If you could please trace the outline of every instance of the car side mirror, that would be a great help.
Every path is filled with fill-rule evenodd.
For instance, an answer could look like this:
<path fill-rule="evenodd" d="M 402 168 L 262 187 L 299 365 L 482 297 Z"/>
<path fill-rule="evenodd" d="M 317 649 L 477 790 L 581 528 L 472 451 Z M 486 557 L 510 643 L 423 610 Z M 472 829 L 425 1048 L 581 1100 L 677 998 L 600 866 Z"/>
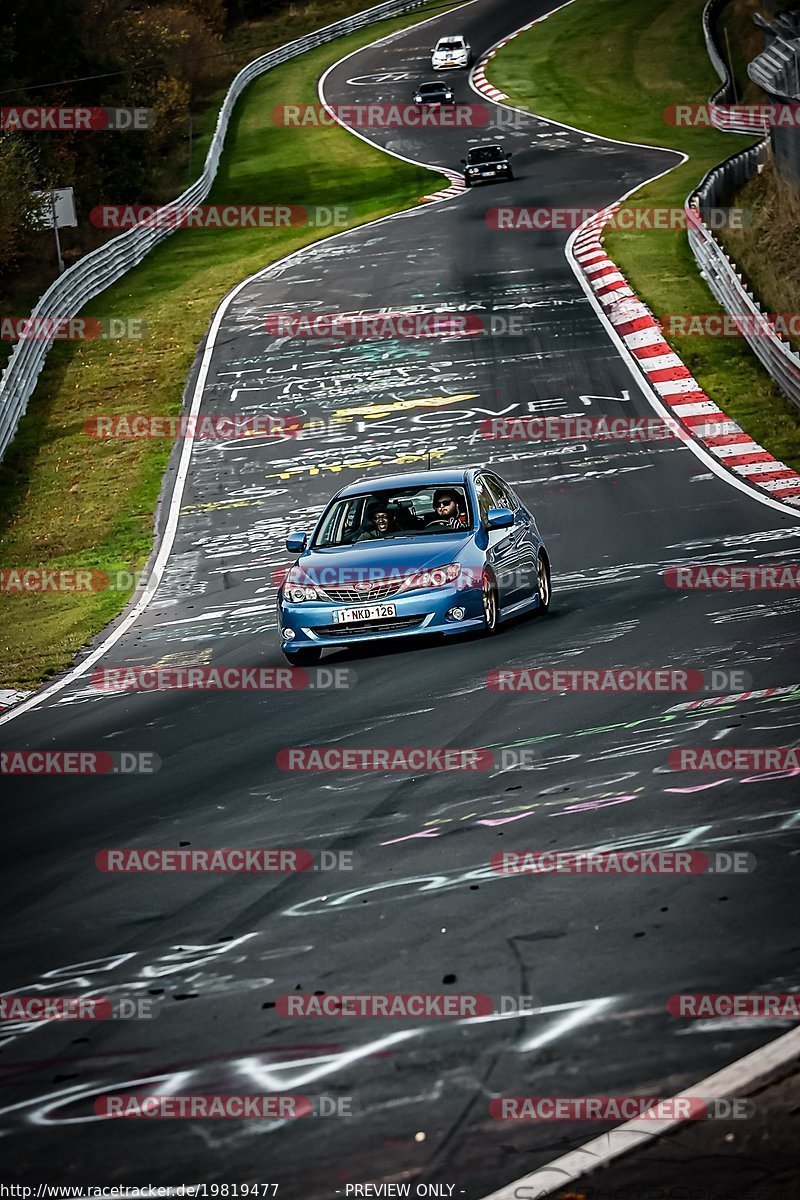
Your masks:
<path fill-rule="evenodd" d="M 486 522 L 488 529 L 499 529 L 506 528 L 513 525 L 514 521 L 514 513 L 509 509 L 502 506 L 497 508 L 491 508 L 488 510 Z"/>
<path fill-rule="evenodd" d="M 461 158 L 460 161 L 462 164 L 466 165 L 466 161 L 468 161 L 464 158 Z"/>
<path fill-rule="evenodd" d="M 506 152 L 506 158 L 509 159 L 513 156 L 513 152 Z"/>
<path fill-rule="evenodd" d="M 290 533 L 287 537 L 285 543 L 286 550 L 290 553 L 300 553 L 305 550 L 308 540 L 308 533 L 300 531 Z"/>

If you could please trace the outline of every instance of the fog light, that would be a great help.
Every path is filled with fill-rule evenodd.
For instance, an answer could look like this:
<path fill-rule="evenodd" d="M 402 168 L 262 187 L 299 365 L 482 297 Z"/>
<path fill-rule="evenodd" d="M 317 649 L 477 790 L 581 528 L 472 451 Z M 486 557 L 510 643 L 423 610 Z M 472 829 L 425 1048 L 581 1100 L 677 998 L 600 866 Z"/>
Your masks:
<path fill-rule="evenodd" d="M 465 616 L 465 608 L 460 606 L 454 607 L 448 610 L 447 617 L 452 620 L 459 621 L 463 620 Z"/>
<path fill-rule="evenodd" d="M 295 632 L 291 629 L 286 628 L 281 630 L 281 635 L 284 641 L 292 640 L 295 636 Z"/>

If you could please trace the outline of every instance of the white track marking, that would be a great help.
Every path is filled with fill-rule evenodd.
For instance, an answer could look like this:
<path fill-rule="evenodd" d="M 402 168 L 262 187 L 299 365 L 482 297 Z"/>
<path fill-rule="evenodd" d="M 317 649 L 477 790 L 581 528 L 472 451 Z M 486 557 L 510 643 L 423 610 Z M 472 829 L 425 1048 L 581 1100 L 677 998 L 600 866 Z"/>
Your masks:
<path fill-rule="evenodd" d="M 76 679 L 86 674 L 128 631 L 151 602 L 162 579 L 176 536 L 180 509 L 195 438 L 190 434 L 185 438 L 170 498 L 167 520 L 156 557 L 142 594 L 119 623 L 84 660 L 72 667 L 61 677 L 6 713 L 0 713 L 0 726 L 31 710 L 61 691 Z M 323 244 L 385 222 L 407 217 L 411 214 L 427 211 L 429 204 L 418 204 L 398 212 L 331 234 L 276 260 L 236 285 L 223 299 L 212 320 L 188 415 L 197 416 L 202 400 L 203 390 L 222 321 L 230 304 L 242 289 L 278 267 L 315 250 Z M 414 29 L 437 16 L 407 27 Z M 464 7 L 478 0 L 468 0 Z M 195 424 L 188 421 L 189 430 Z M 334 62 L 329 71 L 339 64 Z M 421 165 L 407 158 L 414 165 Z"/>
<path fill-rule="evenodd" d="M 631 302 L 620 317 L 606 313 L 594 293 L 581 264 L 606 260 L 613 265 L 606 252 L 588 244 L 588 234 L 594 218 L 590 218 L 570 235 L 565 248 L 566 257 L 578 281 L 643 394 L 659 416 L 677 418 L 677 411 L 662 404 L 654 388 L 647 379 L 640 361 L 633 356 L 614 327 L 614 323 L 625 324 L 637 316 L 652 317 L 648 309 L 635 298 L 631 289 L 620 289 L 620 296 L 630 295 Z M 587 138 L 642 149 L 654 149 L 679 156 L 680 162 L 637 184 L 612 203 L 618 205 L 640 190 L 688 161 L 688 155 L 671 147 L 629 141 L 597 135 L 562 122 L 555 121 L 526 109 L 495 101 L 499 107 L 543 121 L 558 128 L 568 129 Z M 735 476 L 693 436 L 684 443 L 716 476 L 760 503 L 798 519 L 800 515 L 797 508 L 773 499 L 762 491 L 751 488 L 743 478 Z M 664 340 L 660 331 L 648 331 L 647 335 L 655 341 Z M 482 94 L 470 77 L 470 84 L 478 96 Z M 772 492 L 781 490 L 768 483 L 763 486 Z M 523 30 L 519 30 L 502 41 L 510 41 Z M 551 15 L 567 5 L 561 5 L 546 15 Z M 739 432 L 738 427 L 732 422 L 731 432 Z M 583 242 L 583 248 L 574 248 L 577 241 Z M 638 345 L 653 344 L 642 339 Z M 722 422 L 726 417 L 718 410 Z"/>
<path fill-rule="evenodd" d="M 482 1199 L 487 1200 L 519 1200 L 522 1194 L 529 1200 L 545 1197 L 629 1152 L 639 1148 L 651 1146 L 657 1137 L 665 1134 L 685 1123 L 680 1119 L 639 1118 L 623 1124 Z M 679 1098 L 688 1097 L 722 1098 L 741 1094 L 772 1072 L 795 1059 L 800 1052 L 800 1028 L 795 1028 L 767 1045 L 735 1062 L 678 1094 Z"/>
<path fill-rule="evenodd" d="M 340 126 L 369 145 L 380 150 L 389 155 L 417 167 L 423 167 L 444 176 L 450 180 L 450 186 L 427 196 L 424 200 L 433 201 L 449 199 L 466 191 L 460 172 L 434 164 L 422 162 L 390 149 L 371 139 L 344 121 L 340 119 L 325 97 L 325 84 L 330 73 L 366 49 L 373 49 L 388 41 L 393 35 L 380 39 L 366 47 L 360 47 L 329 66 L 320 78 L 318 84 L 318 96 L 321 104 Z M 440 20 L 477 2 L 477 0 L 467 0 L 464 4 L 450 10 L 445 14 L 438 14 L 418 23 L 412 27 L 417 29 L 433 21 Z"/>

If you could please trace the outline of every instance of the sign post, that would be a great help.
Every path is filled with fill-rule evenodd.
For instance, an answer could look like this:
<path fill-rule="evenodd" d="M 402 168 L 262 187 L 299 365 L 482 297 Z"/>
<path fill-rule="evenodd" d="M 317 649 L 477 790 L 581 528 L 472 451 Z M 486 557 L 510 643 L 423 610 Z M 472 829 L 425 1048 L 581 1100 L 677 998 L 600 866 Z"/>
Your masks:
<path fill-rule="evenodd" d="M 36 191 L 32 194 L 37 197 L 47 197 L 49 201 L 49 209 L 43 208 L 39 215 L 39 223 L 42 228 L 53 227 L 60 274 L 65 270 L 58 230 L 62 227 L 77 227 L 77 221 L 74 202 L 74 189 L 70 187 L 43 191 Z"/>

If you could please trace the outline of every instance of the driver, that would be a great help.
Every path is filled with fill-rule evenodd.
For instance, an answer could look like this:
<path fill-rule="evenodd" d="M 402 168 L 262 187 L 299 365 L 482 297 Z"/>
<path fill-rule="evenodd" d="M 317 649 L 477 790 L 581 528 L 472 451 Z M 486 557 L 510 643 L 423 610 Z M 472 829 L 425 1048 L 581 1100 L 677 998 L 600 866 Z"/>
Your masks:
<path fill-rule="evenodd" d="M 384 537 L 397 530 L 395 514 L 389 513 L 387 505 L 382 502 L 372 503 L 367 510 L 367 518 L 372 527 L 364 530 L 355 541 L 375 539 Z"/>
<path fill-rule="evenodd" d="M 460 504 L 461 498 L 457 492 L 446 489 L 438 489 L 433 496 L 434 515 L 429 524 L 445 524 L 454 529 L 466 529 L 468 525 L 467 516 Z"/>

